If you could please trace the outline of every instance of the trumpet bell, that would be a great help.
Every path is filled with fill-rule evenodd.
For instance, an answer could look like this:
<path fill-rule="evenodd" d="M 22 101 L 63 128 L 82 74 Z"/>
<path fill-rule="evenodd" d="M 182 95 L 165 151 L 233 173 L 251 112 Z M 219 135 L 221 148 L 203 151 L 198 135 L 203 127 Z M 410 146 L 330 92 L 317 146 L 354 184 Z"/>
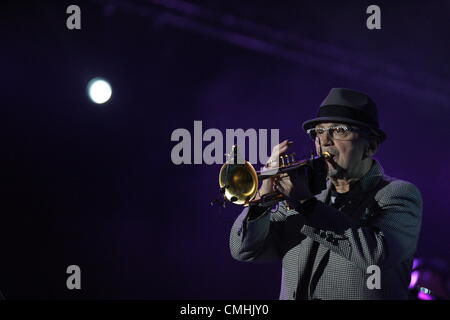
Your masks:
<path fill-rule="evenodd" d="M 219 174 L 219 184 L 221 189 L 224 194 L 224 197 L 234 204 L 247 205 L 250 200 L 254 198 L 258 190 L 258 179 L 256 171 L 248 161 L 244 161 L 246 163 L 238 164 L 226 162 L 222 167 Z"/>
<path fill-rule="evenodd" d="M 250 201 L 254 199 L 258 191 L 260 182 L 266 179 L 304 167 L 309 171 L 308 176 L 308 181 L 311 193 L 315 195 L 319 193 L 326 188 L 327 168 L 326 160 L 332 161 L 333 156 L 327 152 L 324 152 L 319 156 L 299 161 L 292 161 L 288 155 L 280 156 L 280 166 L 274 167 L 272 171 L 266 170 L 263 172 L 257 172 L 249 161 L 243 161 L 237 151 L 237 146 L 233 146 L 231 153 L 226 155 L 231 159 L 224 163 L 219 172 L 219 184 L 223 198 L 235 204 L 240 205 L 248 206 Z M 284 199 L 283 195 L 275 192 L 264 195 L 251 203 L 260 206 L 270 206 Z"/>

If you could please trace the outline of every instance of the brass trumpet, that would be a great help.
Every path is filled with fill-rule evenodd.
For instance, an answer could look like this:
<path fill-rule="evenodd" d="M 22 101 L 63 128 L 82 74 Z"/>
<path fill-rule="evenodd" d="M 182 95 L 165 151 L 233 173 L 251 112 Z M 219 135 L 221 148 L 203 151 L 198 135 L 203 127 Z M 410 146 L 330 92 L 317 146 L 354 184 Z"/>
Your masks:
<path fill-rule="evenodd" d="M 219 186 L 224 198 L 225 199 L 235 204 L 247 206 L 250 204 L 266 207 L 276 204 L 277 202 L 285 200 L 283 195 L 277 191 L 263 196 L 257 200 L 253 200 L 258 192 L 260 182 L 266 179 L 285 173 L 302 168 L 307 170 L 310 189 L 314 195 L 319 193 L 326 188 L 327 167 L 325 159 L 331 160 L 333 156 L 327 152 L 323 152 L 321 156 L 313 156 L 309 159 L 299 161 L 295 161 L 293 154 L 280 156 L 279 167 L 268 168 L 259 172 L 255 170 L 251 163 L 247 161 L 239 161 L 237 149 L 237 145 L 234 145 L 230 154 L 228 154 L 229 158 L 221 167 L 219 175 Z"/>

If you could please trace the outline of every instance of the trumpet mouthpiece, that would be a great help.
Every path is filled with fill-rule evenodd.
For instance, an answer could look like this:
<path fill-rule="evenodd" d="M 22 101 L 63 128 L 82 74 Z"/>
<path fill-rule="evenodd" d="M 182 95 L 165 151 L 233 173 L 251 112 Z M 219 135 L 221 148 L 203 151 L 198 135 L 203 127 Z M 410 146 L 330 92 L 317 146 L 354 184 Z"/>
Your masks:
<path fill-rule="evenodd" d="M 327 159 L 331 159 L 335 156 L 330 153 L 326 151 L 325 151 L 321 154 Z"/>

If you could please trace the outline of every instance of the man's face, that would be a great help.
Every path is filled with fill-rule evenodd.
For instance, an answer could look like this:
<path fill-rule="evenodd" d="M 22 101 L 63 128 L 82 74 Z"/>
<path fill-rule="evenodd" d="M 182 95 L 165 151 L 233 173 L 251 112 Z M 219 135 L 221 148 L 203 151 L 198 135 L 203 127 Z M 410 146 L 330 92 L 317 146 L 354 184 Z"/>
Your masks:
<path fill-rule="evenodd" d="M 359 175 L 362 165 L 363 155 L 368 145 L 367 140 L 363 138 L 362 134 L 358 132 L 350 131 L 345 134 L 342 138 L 338 132 L 344 132 L 338 128 L 341 126 L 350 127 L 356 129 L 356 127 L 340 123 L 321 123 L 315 126 L 317 135 L 315 139 L 315 145 L 318 155 L 321 145 L 322 152 L 326 151 L 330 153 L 334 156 L 332 162 L 327 161 L 329 169 L 328 176 L 336 178 L 351 178 Z M 326 129 L 332 128 L 334 127 L 339 129 L 330 130 L 320 130 L 321 128 Z M 335 132 L 334 137 L 330 137 L 332 132 Z"/>

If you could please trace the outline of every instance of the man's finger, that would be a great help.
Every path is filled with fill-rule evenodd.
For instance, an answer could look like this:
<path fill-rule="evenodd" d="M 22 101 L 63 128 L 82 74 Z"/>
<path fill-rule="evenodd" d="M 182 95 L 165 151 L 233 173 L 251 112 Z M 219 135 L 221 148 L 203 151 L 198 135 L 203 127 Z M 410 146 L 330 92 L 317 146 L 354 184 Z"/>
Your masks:
<path fill-rule="evenodd" d="M 284 146 L 279 149 L 279 153 L 278 154 L 279 156 L 283 154 L 288 150 L 289 146 L 290 145 L 285 145 L 287 146 Z"/>
<path fill-rule="evenodd" d="M 277 191 L 283 194 L 284 196 L 284 189 L 278 184 L 276 185 L 275 186 L 276 191 Z"/>
<path fill-rule="evenodd" d="M 282 173 L 278 175 L 277 176 L 278 179 L 283 179 L 289 176 L 287 173 Z"/>
<path fill-rule="evenodd" d="M 285 140 L 279 144 L 275 146 L 274 145 L 273 152 L 277 152 L 276 151 L 281 149 L 282 148 L 293 144 L 293 141 L 289 140 Z"/>

